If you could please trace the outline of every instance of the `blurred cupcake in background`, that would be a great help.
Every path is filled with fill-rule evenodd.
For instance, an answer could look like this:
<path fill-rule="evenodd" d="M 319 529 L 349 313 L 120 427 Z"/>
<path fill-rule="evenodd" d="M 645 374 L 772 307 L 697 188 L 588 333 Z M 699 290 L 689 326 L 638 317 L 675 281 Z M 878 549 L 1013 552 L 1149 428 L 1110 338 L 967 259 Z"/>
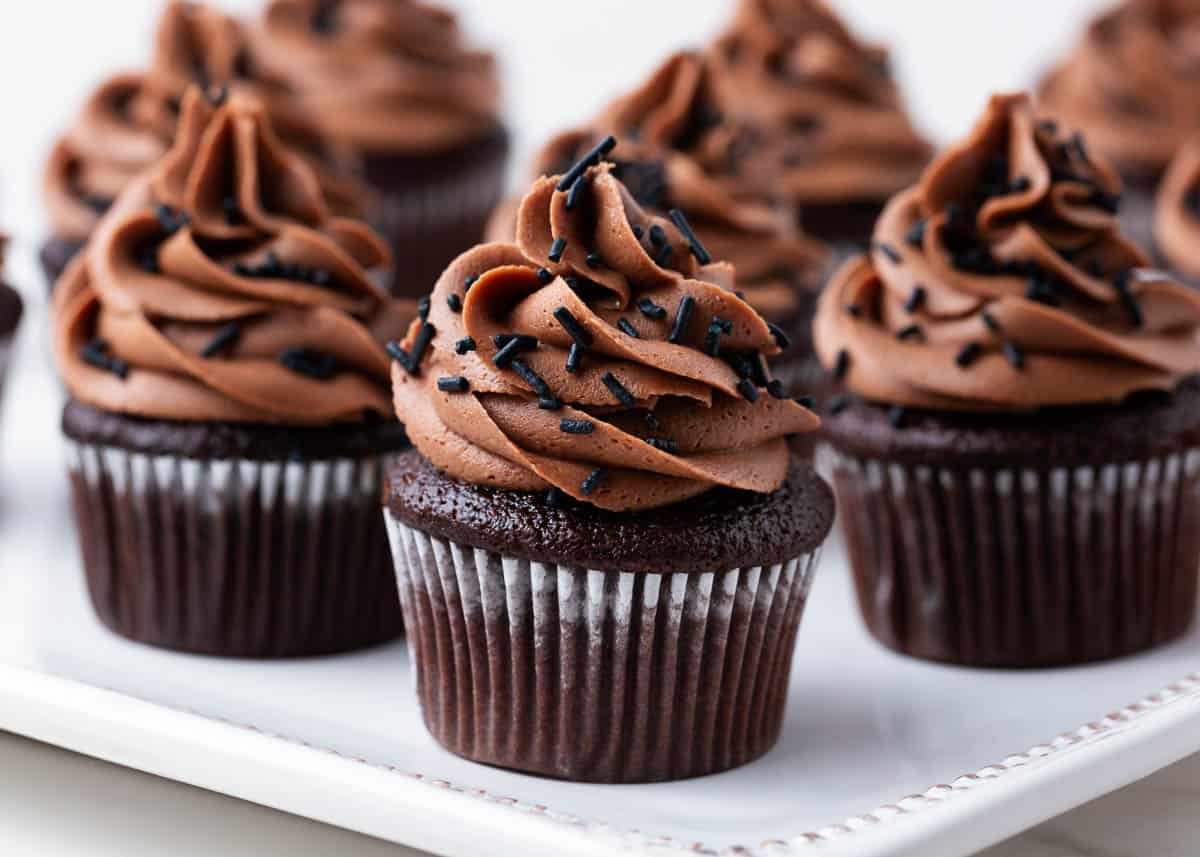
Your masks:
<path fill-rule="evenodd" d="M 1182 148 L 1169 167 L 1160 185 L 1156 201 L 1154 227 L 1155 243 L 1165 262 L 1172 271 L 1195 286 L 1200 287 L 1200 135 L 1192 137 Z"/>
<path fill-rule="evenodd" d="M 502 196 L 509 141 L 499 117 L 500 86 L 494 58 L 467 45 L 453 14 L 414 0 L 271 0 L 255 30 L 255 56 L 296 91 L 305 111 L 334 141 L 349 148 L 361 160 L 364 179 L 378 194 L 370 216 L 376 226 L 391 242 L 396 265 L 392 288 L 395 295 L 414 299 L 429 292 L 447 263 L 482 237 L 488 216 Z"/>
<path fill-rule="evenodd" d="M 888 647 L 913 656 L 974 666 L 1044 668 L 1126 656 L 1178 638 L 1194 624 L 1200 554 L 1200 294 L 1148 267 L 1146 255 L 1120 229 L 1108 201 L 1120 180 L 1106 160 L 1039 119 L 1027 95 L 995 96 L 971 135 L 936 159 L 917 186 L 895 197 L 879 220 L 872 254 L 847 263 L 823 294 L 815 330 L 821 359 L 851 392 L 827 407 L 820 458 L 833 476 L 862 613 L 869 630 Z"/>
<path fill-rule="evenodd" d="M 884 48 L 859 41 L 822 0 L 742 0 L 731 24 L 708 50 L 713 106 L 723 120 L 753 129 L 737 150 L 737 167 L 751 173 L 798 208 L 804 231 L 832 244 L 865 246 L 884 204 L 895 193 L 915 182 L 932 151 L 907 116 Z"/>
<path fill-rule="evenodd" d="M 403 333 L 409 314 L 369 278 L 387 263 L 387 244 L 361 221 L 334 216 L 310 165 L 275 136 L 260 101 L 239 93 L 212 104 L 194 88 L 185 95 L 177 140 L 163 159 L 128 185 L 99 223 L 85 250 L 69 265 L 54 294 L 54 355 L 70 395 L 63 416 L 75 512 L 89 590 L 98 616 L 112 630 L 134 641 L 193 652 L 243 657 L 281 657 L 341 652 L 391 639 L 402 631 L 378 503 L 383 455 L 408 447 L 402 427 L 391 416 L 386 341 Z"/>
<path fill-rule="evenodd" d="M 348 176 L 353 167 L 346 152 L 338 153 L 304 117 L 280 83 L 262 77 L 249 54 L 245 28 L 238 21 L 209 6 L 187 2 L 170 2 L 158 26 L 152 63 L 147 71 L 117 75 L 101 84 L 89 98 L 74 123 L 52 150 L 44 175 L 44 194 L 52 232 L 39 254 L 49 283 L 53 284 L 96 227 L 97 222 L 131 180 L 165 154 L 175 135 L 183 93 L 190 84 L 206 87 L 229 87 L 261 97 L 268 105 L 278 132 L 292 145 L 304 151 L 319 174 L 331 204 L 339 212 L 350 213 L 365 206 L 362 188 Z"/>
<path fill-rule="evenodd" d="M 1168 164 L 1186 140 L 1200 129 L 1200 4 L 1192 0 L 1126 0 L 1093 20 L 1067 57 L 1041 81 L 1038 93 L 1041 111 L 1085 132 L 1092 147 L 1113 162 L 1124 179 L 1125 196 L 1121 206 L 1122 227 L 1146 249 L 1153 249 L 1152 227 L 1155 190 Z"/>
<path fill-rule="evenodd" d="M 832 259 L 828 247 L 801 232 L 793 207 L 772 194 L 770 179 L 740 162 L 738 153 L 755 134 L 747 125 L 725 121 L 712 103 L 711 73 L 701 53 L 679 53 L 666 60 L 641 86 L 610 104 L 587 126 L 554 137 L 535 157 L 533 176 L 560 174 L 612 134 L 620 140 L 604 154 L 615 176 L 642 207 L 663 218 L 678 210 L 686 211 L 689 224 L 710 256 L 734 264 L 740 294 L 771 324 L 785 350 L 771 362 L 774 374 L 797 395 L 815 394 L 823 376 L 812 350 L 811 324 L 819 291 Z M 513 241 L 519 197 L 498 208 L 489 225 L 489 240 Z"/>
<path fill-rule="evenodd" d="M 780 349 L 766 322 L 738 295 L 734 271 L 698 247 L 685 217 L 668 218 L 642 208 L 602 159 L 603 146 L 561 174 L 536 180 L 520 206 L 514 242 L 481 245 L 456 258 L 435 287 L 429 313 L 392 352 L 395 404 L 417 447 L 388 463 L 385 503 L 422 714 L 433 737 L 452 752 L 478 762 L 574 781 L 617 783 L 650 782 L 700 776 L 747 764 L 772 748 L 781 732 L 795 642 L 820 550 L 835 515 L 832 494 L 813 469 L 790 456 L 786 436 L 814 431 L 819 421 L 772 382 L 763 360 Z"/>

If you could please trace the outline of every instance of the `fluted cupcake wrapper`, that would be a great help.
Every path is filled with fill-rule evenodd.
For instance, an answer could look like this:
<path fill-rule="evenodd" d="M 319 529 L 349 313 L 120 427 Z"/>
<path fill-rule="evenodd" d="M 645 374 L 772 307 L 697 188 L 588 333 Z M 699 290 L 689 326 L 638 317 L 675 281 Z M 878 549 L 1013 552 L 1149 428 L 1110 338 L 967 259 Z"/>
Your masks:
<path fill-rule="evenodd" d="M 1140 461 L 1045 469 L 911 466 L 849 456 L 823 444 L 817 452 L 821 468 L 834 483 L 863 617 L 872 634 L 890 648 L 917 657 L 975 666 L 1050 667 L 1109 659 L 1149 649 L 1184 635 L 1194 621 L 1200 572 L 1200 449 Z"/>
<path fill-rule="evenodd" d="M 480 762 L 573 781 L 627 783 L 681 779 L 727 770 L 758 758 L 775 744 L 782 724 L 795 639 L 820 552 L 772 566 L 693 574 L 640 574 L 589 570 L 514 558 L 432 537 L 386 514 L 423 716 L 432 736 L 452 753 Z"/>
<path fill-rule="evenodd" d="M 415 298 L 428 293 L 450 262 L 482 239 L 489 216 L 500 200 L 504 189 L 507 146 L 499 145 L 470 155 L 453 170 L 436 169 L 423 173 L 406 164 L 402 177 L 389 178 L 384 174 L 374 182 L 380 193 L 378 208 L 371 217 L 373 224 L 391 243 L 394 256 L 393 293 L 401 297 Z M 378 172 L 387 174 L 384 166 Z"/>
<path fill-rule="evenodd" d="M 197 459 L 147 454 L 71 441 L 69 447 L 71 485 L 87 581 L 97 616 L 117 634 L 147 644 L 206 654 L 249 657 L 292 657 L 344 652 L 393 639 L 403 631 L 385 533 L 378 512 L 382 462 L 376 458 L 299 462 Z"/>

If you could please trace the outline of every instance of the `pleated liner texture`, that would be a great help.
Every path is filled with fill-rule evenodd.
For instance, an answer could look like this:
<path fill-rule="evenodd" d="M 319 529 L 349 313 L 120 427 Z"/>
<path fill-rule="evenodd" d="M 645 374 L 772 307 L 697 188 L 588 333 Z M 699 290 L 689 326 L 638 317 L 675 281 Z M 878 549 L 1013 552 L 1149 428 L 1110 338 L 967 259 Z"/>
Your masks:
<path fill-rule="evenodd" d="M 189 459 L 72 442 L 69 456 L 73 498 L 88 585 L 97 616 L 113 631 L 137 642 L 197 653 L 258 658 L 306 656 L 344 652 L 384 642 L 401 635 L 402 625 L 385 531 L 379 513 L 380 459 L 374 458 L 300 462 Z"/>
<path fill-rule="evenodd" d="M 1195 617 L 1200 566 L 1200 450 L 1189 450 L 1146 461 L 1043 470 L 919 467 L 848 457 L 823 444 L 818 451 L 821 471 L 832 475 L 863 615 L 870 632 L 889 648 L 920 658 L 984 667 L 1052 667 L 1104 660 L 1140 652 L 1178 638 L 1189 630 Z"/>
<path fill-rule="evenodd" d="M 380 205 L 371 218 L 375 226 L 391 243 L 394 257 L 394 274 L 390 290 L 399 297 L 418 297 L 428 293 L 450 262 L 482 239 L 488 218 L 503 195 L 508 141 L 496 139 L 463 153 L 462 158 L 451 164 L 436 156 L 427 168 L 422 167 L 420 159 L 386 159 L 378 165 L 368 164 L 368 178 L 381 193 Z"/>
<path fill-rule="evenodd" d="M 711 774 L 745 764 L 768 752 L 780 734 L 797 631 L 820 551 L 775 566 L 701 574 L 642 574 L 592 571 L 513 558 L 431 537 L 386 515 L 423 716 L 432 736 L 449 751 L 475 761 L 566 780 L 603 783 L 656 782 Z"/>

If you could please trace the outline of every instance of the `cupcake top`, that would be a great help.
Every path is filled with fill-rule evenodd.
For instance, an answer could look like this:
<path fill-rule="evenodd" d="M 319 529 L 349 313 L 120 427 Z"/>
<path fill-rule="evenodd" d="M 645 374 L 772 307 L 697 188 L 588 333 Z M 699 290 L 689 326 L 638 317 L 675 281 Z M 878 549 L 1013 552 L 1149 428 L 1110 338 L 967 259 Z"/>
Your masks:
<path fill-rule="evenodd" d="M 818 420 L 771 381 L 764 359 L 781 350 L 771 327 L 735 293 L 731 266 L 713 262 L 680 213 L 663 218 L 644 210 L 601 159 L 611 144 L 595 149 L 564 175 L 539 179 L 519 206 L 516 244 L 485 244 L 458 257 L 435 286 L 425 319 L 414 322 L 404 342 L 393 349 L 395 407 L 416 446 L 438 468 L 461 481 L 527 492 L 549 489 L 606 510 L 625 511 L 668 506 L 719 485 L 765 493 L 781 487 L 790 468 L 786 435 L 815 429 Z"/>
<path fill-rule="evenodd" d="M 801 233 L 793 209 L 773 199 L 769 178 L 754 174 L 754 164 L 743 164 L 739 155 L 753 135 L 747 126 L 721 120 L 710 100 L 707 70 L 699 53 L 678 53 L 661 65 L 642 86 L 614 101 L 586 127 L 559 135 L 548 143 L 535 158 L 535 176 L 560 174 L 609 134 L 620 135 L 620 142 L 607 156 L 613 174 L 642 207 L 662 216 L 675 207 L 687 212 L 692 228 L 714 257 L 732 263 L 747 301 L 766 318 L 785 322 L 799 313 L 798 289 L 816 292 L 829 260 L 829 248 Z M 518 199 L 495 216 L 488 236 L 494 240 L 512 240 Z"/>
<path fill-rule="evenodd" d="M 1038 97 L 1044 110 L 1086 131 L 1095 147 L 1129 173 L 1152 179 L 1158 175 L 1189 135 L 1200 129 L 1200 115 L 1195 106 L 1200 97 L 1200 5 L 1192 0 L 1127 0 L 1091 22 L 1078 44 L 1064 62 L 1043 80 Z"/>
<path fill-rule="evenodd" d="M 1030 98 L 1022 94 L 994 97 L 970 137 L 937 157 L 918 185 L 892 199 L 877 224 L 871 256 L 852 260 L 838 273 L 822 297 L 816 322 L 817 353 L 851 391 L 873 401 L 934 410 L 1028 410 L 1046 406 L 1117 402 L 1137 390 L 1173 389 L 1182 379 L 1200 371 L 1200 295 L 1149 268 L 1142 250 L 1118 232 L 1116 214 L 1121 184 L 1110 164 L 1089 151 L 1081 134 L 1063 134 L 1053 121 L 1038 121 Z"/>
<path fill-rule="evenodd" d="M 742 0 L 732 23 L 708 51 L 712 97 L 717 112 L 731 121 L 748 123 L 756 132 L 743 153 L 744 161 L 762 164 L 761 170 L 788 198 L 801 205 L 884 200 L 916 180 L 931 151 L 908 119 L 889 68 L 886 50 L 859 42 L 821 0 Z"/>
<path fill-rule="evenodd" d="M 55 145 L 46 168 L 44 191 L 54 234 L 63 238 L 83 241 L 92 231 L 102 215 L 131 180 L 162 157 L 170 146 L 178 123 L 181 98 L 188 85 L 229 86 L 254 94 L 268 101 L 276 127 L 290 144 L 303 147 L 315 162 L 341 158 L 299 111 L 279 85 L 256 74 L 249 57 L 244 29 L 235 19 L 207 6 L 185 2 L 170 2 L 158 26 L 152 65 L 146 72 L 120 74 L 101 84 L 89 98 L 71 128 Z M 339 211 L 354 210 L 358 190 L 350 180 L 337 178 L 331 170 L 322 170 L 321 178 Z"/>
<path fill-rule="evenodd" d="M 413 0 L 272 0 L 255 32 L 256 56 L 298 92 L 305 108 L 334 138 L 364 151 L 421 155 L 440 152 L 481 139 L 496 129 L 498 122 L 499 84 L 493 56 L 466 47 L 455 17 L 447 11 Z"/>
<path fill-rule="evenodd" d="M 103 410 L 156 419 L 308 425 L 322 425 L 390 415 L 388 359 L 382 343 L 404 331 L 405 311 L 372 283 L 368 272 L 388 262 L 387 244 L 361 222 L 334 216 L 308 163 L 283 145 L 269 125 L 261 102 L 238 93 L 215 105 L 193 88 L 185 96 L 177 141 L 161 162 L 131 183 L 99 225 L 85 251 L 70 265 L 55 293 L 55 357 L 72 397 Z"/>
<path fill-rule="evenodd" d="M 1154 230 L 1156 244 L 1172 268 L 1192 280 L 1200 280 L 1200 134 L 1189 140 L 1173 160 L 1159 188 L 1155 207 Z"/>

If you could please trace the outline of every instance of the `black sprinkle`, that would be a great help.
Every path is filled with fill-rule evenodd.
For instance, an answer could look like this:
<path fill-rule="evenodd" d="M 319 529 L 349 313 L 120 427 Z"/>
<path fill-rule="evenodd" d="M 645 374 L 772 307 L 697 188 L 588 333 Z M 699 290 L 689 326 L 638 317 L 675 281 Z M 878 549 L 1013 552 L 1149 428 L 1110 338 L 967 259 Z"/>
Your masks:
<path fill-rule="evenodd" d="M 750 357 L 749 361 L 751 369 L 750 378 L 758 387 L 766 387 L 768 383 L 768 377 L 766 359 L 760 352 L 750 352 Z"/>
<path fill-rule="evenodd" d="M 443 392 L 463 393 L 468 391 L 469 387 L 469 382 L 465 377 L 459 376 L 454 377 L 443 377 L 438 379 L 437 384 L 438 389 Z"/>
<path fill-rule="evenodd" d="M 683 213 L 678 209 L 671 209 L 668 214 L 672 222 L 684 237 L 688 243 L 693 255 L 701 265 L 709 265 L 712 260 L 711 256 L 695 234 Z"/>
<path fill-rule="evenodd" d="M 338 373 L 341 367 L 340 361 L 336 357 L 315 350 L 302 347 L 290 347 L 280 353 L 279 360 L 285 367 L 299 374 L 319 380 L 328 380 Z"/>
<path fill-rule="evenodd" d="M 547 285 L 554 279 L 554 275 L 546 268 L 543 267 L 538 269 L 536 274 L 538 281 L 541 285 Z"/>
<path fill-rule="evenodd" d="M 924 304 L 926 300 L 927 294 L 925 287 L 916 285 L 904 305 L 905 310 L 911 314 L 917 312 Z"/>
<path fill-rule="evenodd" d="M 411 375 L 419 375 L 421 362 L 436 332 L 435 326 L 425 321 L 421 326 L 415 338 L 411 352 L 407 352 L 396 343 L 388 343 L 387 348 L 390 355 L 399 362 L 404 369 Z"/>
<path fill-rule="evenodd" d="M 575 373 L 579 370 L 583 354 L 583 350 L 578 343 L 573 343 L 570 348 L 565 368 L 570 373 Z"/>
<path fill-rule="evenodd" d="M 981 345 L 977 342 L 970 342 L 963 346 L 955 357 L 955 364 L 961 368 L 967 368 L 977 360 L 982 351 Z"/>
<path fill-rule="evenodd" d="M 655 320 L 663 320 L 667 315 L 666 309 L 656 304 L 649 298 L 642 298 L 638 303 L 638 308 L 641 313 L 648 318 Z"/>
<path fill-rule="evenodd" d="M 668 239 L 665 231 L 660 224 L 655 223 L 650 226 L 649 235 L 651 243 L 655 248 L 660 248 L 668 245 Z"/>
<path fill-rule="evenodd" d="M 832 372 L 833 378 L 839 381 L 843 379 L 848 371 L 850 364 L 850 354 L 846 349 L 842 349 L 838 352 Z"/>
<path fill-rule="evenodd" d="M 160 273 L 160 267 L 158 263 L 158 249 L 157 245 L 152 245 L 144 248 L 139 255 L 139 263 L 143 271 L 152 274 L 156 274 Z"/>
<path fill-rule="evenodd" d="M 554 411 L 562 408 L 562 402 L 556 396 L 541 396 L 538 401 L 538 407 L 542 410 Z"/>
<path fill-rule="evenodd" d="M 545 381 L 530 367 L 524 361 L 514 358 L 511 362 L 511 368 L 533 391 L 542 400 L 555 400 L 553 392 Z"/>
<path fill-rule="evenodd" d="M 916 222 L 909 230 L 906 236 L 906 240 L 911 246 L 918 247 L 923 245 L 926 227 L 926 220 L 923 219 Z"/>
<path fill-rule="evenodd" d="M 589 420 L 583 419 L 564 419 L 560 420 L 560 429 L 563 433 L 577 435 L 583 435 L 592 434 L 595 430 L 595 423 Z"/>
<path fill-rule="evenodd" d="M 782 328 L 772 322 L 768 322 L 768 327 L 777 345 L 781 350 L 785 350 L 789 348 L 791 344 L 790 337 L 784 332 Z"/>
<path fill-rule="evenodd" d="M 644 231 L 642 227 L 638 225 L 634 225 L 632 228 L 633 233 L 636 239 L 640 241 L 644 235 Z"/>
<path fill-rule="evenodd" d="M 853 402 L 853 398 L 850 394 L 840 393 L 831 397 L 827 403 L 827 407 L 830 413 L 834 415 L 840 414 L 848 408 Z"/>
<path fill-rule="evenodd" d="M 510 335 L 501 335 L 505 337 L 502 342 L 498 341 L 499 349 L 493 357 L 493 364 L 499 368 L 506 368 L 513 363 L 518 354 L 532 350 L 537 347 L 537 338 L 526 335 Z M 500 341 L 500 336 L 495 338 Z"/>
<path fill-rule="evenodd" d="M 592 336 L 565 306 L 560 306 L 554 310 L 553 314 L 555 318 L 577 345 L 586 350 L 591 347 L 594 341 Z"/>
<path fill-rule="evenodd" d="M 241 321 L 233 320 L 221 327 L 200 353 L 203 358 L 212 358 L 234 343 L 240 336 L 242 329 Z"/>
<path fill-rule="evenodd" d="M 455 313 L 460 313 L 462 310 L 462 299 L 456 294 L 451 293 L 451 294 L 447 296 L 447 304 L 450 310 Z"/>
<path fill-rule="evenodd" d="M 901 264 L 902 258 L 898 252 L 889 244 L 882 242 L 875 242 L 872 246 L 877 251 L 882 253 L 892 264 Z"/>
<path fill-rule="evenodd" d="M 767 391 L 773 398 L 782 400 L 788 398 L 788 393 L 786 387 L 782 381 L 778 379 L 772 379 L 767 386 Z"/>
<path fill-rule="evenodd" d="M 429 295 L 425 295 L 419 299 L 417 307 L 418 309 L 418 317 L 423 321 L 427 321 L 431 308 L 431 299 Z"/>
<path fill-rule="evenodd" d="M 900 329 L 896 334 L 898 340 L 903 341 L 914 338 L 923 338 L 923 332 L 921 326 L 914 323 Z"/>
<path fill-rule="evenodd" d="M 1002 347 L 1004 355 L 1015 369 L 1022 369 L 1024 365 L 1024 354 L 1016 345 L 1010 342 L 1005 342 Z"/>
<path fill-rule="evenodd" d="M 464 293 L 468 292 L 474 285 L 478 281 L 479 277 L 478 275 L 472 275 L 465 278 L 464 283 Z"/>
<path fill-rule="evenodd" d="M 731 322 L 718 316 L 714 316 L 708 327 L 702 346 L 704 353 L 714 357 L 720 353 L 720 337 L 732 333 L 733 326 Z"/>
<path fill-rule="evenodd" d="M 809 395 L 805 395 L 796 398 L 795 400 L 797 404 L 809 410 L 813 410 L 817 404 L 814 397 Z"/>
<path fill-rule="evenodd" d="M 602 380 L 605 385 L 613 394 L 621 405 L 628 407 L 636 407 L 636 400 L 630 391 L 622 385 L 620 381 L 610 372 L 606 372 L 602 377 Z"/>
<path fill-rule="evenodd" d="M 893 405 L 888 412 L 888 422 L 894 427 L 899 428 L 906 415 L 906 411 L 904 407 L 899 405 Z"/>
<path fill-rule="evenodd" d="M 674 248 L 668 244 L 659 249 L 654 258 L 654 263 L 660 267 L 665 267 L 674 253 Z"/>
<path fill-rule="evenodd" d="M 858 319 L 862 316 L 862 309 L 856 304 L 847 304 L 844 308 L 847 314 Z"/>
<path fill-rule="evenodd" d="M 181 228 L 189 223 L 189 216 L 184 212 L 176 212 L 169 206 L 165 204 L 159 204 L 156 209 L 156 217 L 161 227 L 168 235 L 172 235 Z"/>
<path fill-rule="evenodd" d="M 757 400 L 759 395 L 758 389 L 753 382 L 748 379 L 743 379 L 736 385 L 739 392 L 746 400 L 753 402 Z"/>
<path fill-rule="evenodd" d="M 681 300 L 677 307 L 672 329 L 668 337 L 668 342 L 679 343 L 686 333 L 695 305 L 695 299 L 690 295 L 686 295 Z"/>
<path fill-rule="evenodd" d="M 661 451 L 671 454 L 677 454 L 680 448 L 678 443 L 672 439 L 662 438 L 648 438 L 644 441 L 651 446 Z"/>
<path fill-rule="evenodd" d="M 80 354 L 83 361 L 95 367 L 109 372 L 124 380 L 128 377 L 129 367 L 127 362 L 111 354 L 107 342 L 98 338 L 94 338 L 82 347 Z"/>
<path fill-rule="evenodd" d="M 1022 193 L 1028 191 L 1032 186 L 1031 180 L 1025 176 L 1019 176 L 1009 184 L 1008 189 L 1011 193 Z"/>
<path fill-rule="evenodd" d="M 1038 121 L 1037 128 L 1043 132 L 1052 135 L 1057 134 L 1058 128 L 1058 124 L 1055 120 L 1049 119 Z"/>
<path fill-rule="evenodd" d="M 602 267 L 603 263 L 599 255 L 595 253 L 590 253 L 585 257 L 585 261 L 588 267 L 595 269 Z"/>
<path fill-rule="evenodd" d="M 565 191 L 591 167 L 595 165 L 617 145 L 616 138 L 610 135 L 590 150 L 563 175 L 556 186 L 557 191 Z"/>
<path fill-rule="evenodd" d="M 590 473 L 581 484 L 581 493 L 585 496 L 590 496 L 596 489 L 607 473 L 606 468 L 597 468 Z"/>
<path fill-rule="evenodd" d="M 547 505 L 553 508 L 560 508 L 565 505 L 566 499 L 566 495 L 556 487 L 552 487 L 546 492 L 545 499 Z"/>
<path fill-rule="evenodd" d="M 457 354 L 462 355 L 476 350 L 477 346 L 475 340 L 471 337 L 467 336 L 457 341 L 455 345 L 455 350 Z"/>
<path fill-rule="evenodd" d="M 986 309 L 981 311 L 981 318 L 988 330 L 994 333 L 1001 333 L 1001 327 L 998 321 Z"/>
<path fill-rule="evenodd" d="M 639 333 L 627 319 L 622 317 L 617 321 L 617 326 L 622 332 L 631 337 L 636 338 L 640 338 Z"/>
<path fill-rule="evenodd" d="M 1076 131 L 1068 140 L 1068 144 L 1074 151 L 1080 160 L 1085 164 L 1090 163 L 1089 155 L 1084 138 L 1081 132 Z"/>
<path fill-rule="evenodd" d="M 568 211 L 575 209 L 583 192 L 588 185 L 588 181 L 586 175 L 580 175 L 570 186 L 566 199 L 565 206 Z"/>
<path fill-rule="evenodd" d="M 1129 283 L 1131 276 L 1130 272 L 1126 271 L 1121 273 L 1114 282 L 1114 287 L 1125 310 L 1129 317 L 1130 324 L 1134 328 L 1140 328 L 1144 326 L 1144 316 L 1137 299 L 1130 288 Z"/>
<path fill-rule="evenodd" d="M 660 427 L 660 423 L 658 419 L 652 411 L 646 410 L 644 414 L 644 420 L 646 424 L 651 431 L 658 431 Z"/>
<path fill-rule="evenodd" d="M 567 245 L 567 241 L 565 237 L 559 236 L 554 239 L 548 254 L 550 261 L 556 263 L 560 262 Z"/>

